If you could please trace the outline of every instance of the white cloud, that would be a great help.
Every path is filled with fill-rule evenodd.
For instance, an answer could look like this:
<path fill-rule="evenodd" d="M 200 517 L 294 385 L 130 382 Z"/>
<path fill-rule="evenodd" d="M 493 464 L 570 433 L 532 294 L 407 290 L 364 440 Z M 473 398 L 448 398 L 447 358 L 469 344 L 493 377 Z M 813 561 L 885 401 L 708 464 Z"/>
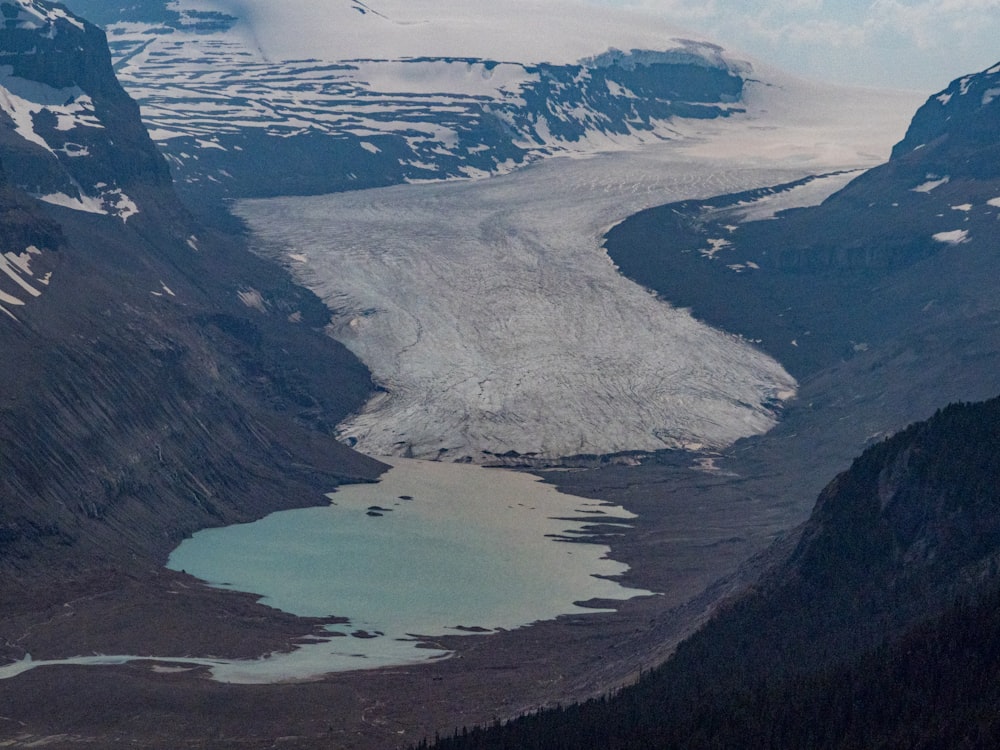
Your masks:
<path fill-rule="evenodd" d="M 871 0 L 862 3 L 843 0 L 763 0 L 752 3 L 736 0 L 590 0 L 601 4 L 636 7 L 654 12 L 736 50 L 796 72 L 858 83 L 920 88 L 932 93 L 958 76 L 988 67 L 1000 59 L 1000 0 Z"/>

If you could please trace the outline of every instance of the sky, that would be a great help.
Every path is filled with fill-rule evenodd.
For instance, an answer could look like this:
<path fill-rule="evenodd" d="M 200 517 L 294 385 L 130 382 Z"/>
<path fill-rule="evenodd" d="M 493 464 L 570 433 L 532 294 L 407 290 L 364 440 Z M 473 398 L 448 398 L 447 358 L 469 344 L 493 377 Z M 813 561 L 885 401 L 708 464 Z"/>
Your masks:
<path fill-rule="evenodd" d="M 662 15 L 680 27 L 710 38 L 730 50 L 803 76 L 846 84 L 910 89 L 932 93 L 945 88 L 949 82 L 965 74 L 987 69 L 1000 61 L 1000 0 L 589 0 L 595 4 L 632 7 Z"/>

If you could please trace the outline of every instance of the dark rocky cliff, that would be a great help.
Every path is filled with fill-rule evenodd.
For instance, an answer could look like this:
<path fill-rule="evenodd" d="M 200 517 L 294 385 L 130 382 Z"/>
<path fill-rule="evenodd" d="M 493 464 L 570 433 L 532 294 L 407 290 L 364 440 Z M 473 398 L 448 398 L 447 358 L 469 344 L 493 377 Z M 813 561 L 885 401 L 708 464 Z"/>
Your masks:
<path fill-rule="evenodd" d="M 920 163 L 931 171 L 942 169 L 944 174 L 982 179 L 1000 177 L 1000 97 L 1000 64 L 985 71 L 956 79 L 945 89 L 929 99 L 916 113 L 904 138 L 893 148 L 892 157 L 894 161 L 907 160 Z"/>
<path fill-rule="evenodd" d="M 0 83 L 8 92 L 7 102 L 0 112 L 0 139 L 8 180 L 15 186 L 37 195 L 62 194 L 74 199 L 93 198 L 111 211 L 121 194 L 166 187 L 170 182 L 169 171 L 141 122 L 137 105 L 124 91 L 114 74 L 104 32 L 91 24 L 74 17 L 57 5 L 36 3 L 3 3 L 0 7 L 4 24 L 0 28 L 0 66 L 7 68 Z"/>

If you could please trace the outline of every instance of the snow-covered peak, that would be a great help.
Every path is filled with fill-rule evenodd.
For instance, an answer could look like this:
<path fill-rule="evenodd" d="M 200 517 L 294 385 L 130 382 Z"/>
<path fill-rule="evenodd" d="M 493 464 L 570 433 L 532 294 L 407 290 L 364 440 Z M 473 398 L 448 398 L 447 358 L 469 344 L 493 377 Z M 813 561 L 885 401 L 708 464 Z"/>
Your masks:
<path fill-rule="evenodd" d="M 1000 63 L 988 69 L 956 79 L 945 89 L 931 97 L 917 112 L 905 137 L 893 150 L 893 156 L 898 157 L 918 151 L 930 145 L 943 143 L 942 139 L 947 140 L 950 149 L 995 143 L 1000 134 Z"/>
<path fill-rule="evenodd" d="M 115 216 L 125 221 L 139 209 L 128 193 L 133 181 L 168 184 L 167 172 L 151 141 L 136 123 L 126 95 L 117 82 L 103 36 L 57 3 L 37 1 L 0 2 L 0 146 L 4 153 L 4 170 L 8 183 L 43 201 L 80 211 Z"/>
<path fill-rule="evenodd" d="M 690 36 L 655 16 L 634 11 L 602 8 L 571 0 L 412 0 L 282 0 L 180 0 L 181 9 L 221 12 L 238 18 L 237 30 L 249 36 L 267 59 L 393 59 L 431 57 L 473 58 L 535 63 L 570 64 L 613 48 L 650 50 L 685 49 Z"/>
<path fill-rule="evenodd" d="M 83 23 L 68 13 L 62 7 L 40 3 L 33 0 L 8 0 L 0 4 L 0 10 L 6 28 L 12 28 L 34 30 L 45 30 L 50 33 L 54 33 L 55 24 L 61 19 L 81 30 L 85 29 Z"/>

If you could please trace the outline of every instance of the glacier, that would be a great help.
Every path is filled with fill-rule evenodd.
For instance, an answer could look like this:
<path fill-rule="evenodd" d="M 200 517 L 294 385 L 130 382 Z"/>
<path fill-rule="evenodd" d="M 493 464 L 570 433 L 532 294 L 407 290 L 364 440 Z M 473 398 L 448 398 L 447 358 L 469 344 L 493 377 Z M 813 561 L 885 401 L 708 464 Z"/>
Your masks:
<path fill-rule="evenodd" d="M 318 293 L 337 314 L 331 333 L 364 360 L 383 390 L 362 413 L 340 426 L 343 439 L 367 454 L 491 462 L 508 454 L 537 459 L 698 446 L 719 447 L 772 426 L 777 402 L 795 392 L 795 381 L 775 362 L 731 336 L 706 327 L 623 278 L 597 246 L 600 226 L 614 217 L 607 204 L 631 205 L 631 193 L 646 186 L 603 182 L 615 174 L 614 159 L 549 163 L 514 175 L 484 181 L 407 186 L 318 197 L 273 199 L 239 204 L 236 212 L 248 222 L 259 242 L 304 259 L 290 263 L 300 281 Z M 736 188 L 746 184 L 736 177 L 716 181 L 689 168 L 678 169 L 674 195 L 687 195 L 694 181 Z"/>
<path fill-rule="evenodd" d="M 824 92 L 824 106 L 804 100 L 797 118 L 779 110 L 784 126 L 762 113 L 747 138 L 725 123 L 702 123 L 677 142 L 584 158 L 555 158 L 504 176 L 482 180 L 427 183 L 319 196 L 240 201 L 234 209 L 249 225 L 259 250 L 280 259 L 336 313 L 329 331 L 368 364 L 382 391 L 358 414 L 341 425 L 341 438 L 368 454 L 496 463 L 672 449 L 717 449 L 773 427 L 782 401 L 795 394 L 796 382 L 781 366 L 746 342 L 708 327 L 620 275 L 600 245 L 606 229 L 640 209 L 680 199 L 705 197 L 785 182 L 829 169 L 859 168 L 877 161 L 891 145 L 889 106 L 860 126 Z M 843 182 L 832 178 L 827 193 L 813 188 L 785 198 L 783 207 L 819 202 Z"/>
<path fill-rule="evenodd" d="M 674 449 L 717 449 L 770 428 L 797 384 L 779 365 L 745 342 L 706 326 L 620 276 L 600 246 L 605 229 L 642 208 L 680 199 L 704 197 L 879 163 L 904 127 L 917 96 L 811 86 L 734 58 L 717 45 L 681 34 L 657 17 L 571 2 L 535 3 L 511 0 L 488 4 L 440 0 L 296 0 L 278 5 L 257 0 L 178 0 L 156 24 L 125 20 L 107 26 L 117 73 L 142 107 L 143 120 L 170 160 L 178 189 L 201 205 L 234 197 L 269 197 L 236 204 L 262 251 L 280 258 L 336 312 L 329 332 L 366 362 L 381 390 L 364 411 L 340 426 L 342 439 L 370 454 L 498 463 Z M 244 305 L 267 309 L 256 290 L 240 290 Z M 820 199 L 819 183 L 786 203 Z M 315 196 L 320 193 L 396 183 L 391 187 Z"/>

